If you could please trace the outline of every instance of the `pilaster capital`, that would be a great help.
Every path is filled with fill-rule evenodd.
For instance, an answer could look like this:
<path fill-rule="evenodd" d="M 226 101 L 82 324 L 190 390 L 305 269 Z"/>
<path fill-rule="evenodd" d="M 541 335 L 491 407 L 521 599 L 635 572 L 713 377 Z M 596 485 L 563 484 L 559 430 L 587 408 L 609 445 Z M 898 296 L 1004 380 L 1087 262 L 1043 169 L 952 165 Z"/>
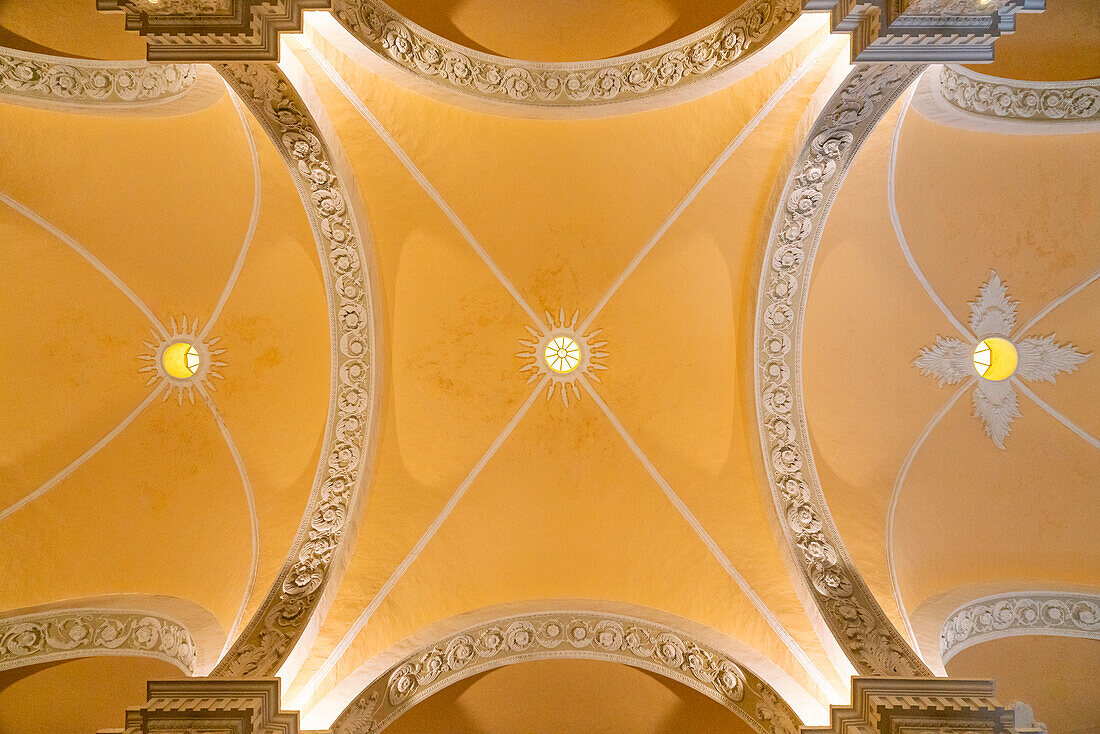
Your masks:
<path fill-rule="evenodd" d="M 170 681 L 149 681 L 147 685 L 148 700 L 140 707 L 127 710 L 124 730 L 101 730 L 100 734 L 117 731 L 127 734 L 234 734 L 300 734 L 298 712 L 286 712 L 281 709 L 279 680 L 274 678 L 236 679 L 190 678 Z"/>

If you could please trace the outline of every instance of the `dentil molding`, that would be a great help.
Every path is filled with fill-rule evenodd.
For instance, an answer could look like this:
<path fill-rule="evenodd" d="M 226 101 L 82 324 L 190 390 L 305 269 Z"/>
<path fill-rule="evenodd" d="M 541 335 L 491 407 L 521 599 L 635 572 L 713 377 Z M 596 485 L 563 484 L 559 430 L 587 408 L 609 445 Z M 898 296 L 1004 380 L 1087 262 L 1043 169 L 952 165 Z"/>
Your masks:
<path fill-rule="evenodd" d="M 344 545 L 364 473 L 375 409 L 374 331 L 371 290 L 361 235 L 348 210 L 348 188 L 337 176 L 329 150 L 302 100 L 277 65 L 256 63 L 220 65 L 218 69 L 267 132 L 283 156 L 300 195 L 320 251 L 320 262 L 325 274 L 332 332 L 333 382 L 329 415 L 318 472 L 298 534 L 282 570 L 258 611 L 213 672 L 215 676 L 261 676 L 274 674 L 291 650 L 319 602 L 336 555 Z"/>
<path fill-rule="evenodd" d="M 950 615 L 943 625 L 940 637 L 940 650 L 944 664 L 967 647 L 1005 637 L 1021 635 L 1047 635 L 1080 637 L 1100 639 L 1100 596 L 1095 595 L 1051 592 L 1020 592 L 985 597 L 961 606 Z"/>
<path fill-rule="evenodd" d="M 1042 82 L 1010 80 L 981 74 L 962 66 L 944 64 L 939 75 L 939 91 L 947 102 L 962 111 L 999 119 L 1045 123 L 1066 123 L 1100 121 L 1100 79 L 1076 81 Z"/>
<path fill-rule="evenodd" d="M 0 670 L 76 658 L 108 655 L 156 658 L 174 665 L 189 675 L 193 673 L 197 657 L 196 645 L 189 630 L 180 623 L 156 614 L 116 609 L 68 609 L 33 613 L 0 620 Z"/>
<path fill-rule="evenodd" d="M 620 615 L 565 611 L 513 616 L 470 628 L 415 652 L 381 675 L 348 705 L 332 725 L 333 734 L 376 734 L 414 705 L 438 691 L 469 676 L 509 664 L 556 658 L 579 658 L 603 660 L 640 667 L 689 685 L 729 708 L 759 734 L 796 734 L 801 723 L 796 714 L 766 682 L 720 653 L 669 628 Z"/>
<path fill-rule="evenodd" d="M 821 112 L 792 168 L 771 229 L 759 289 L 755 333 L 757 408 L 765 463 L 780 524 L 825 621 L 859 673 L 897 676 L 932 675 L 884 614 L 854 567 L 829 513 L 813 463 L 801 391 L 800 366 L 804 308 L 813 261 L 829 209 L 851 163 L 866 137 L 900 93 L 918 76 L 923 66 L 877 64 L 856 66 Z"/>
<path fill-rule="evenodd" d="M 266 734 L 300 734 L 298 712 L 281 711 L 280 682 L 276 677 L 245 680 L 222 680 L 199 678 L 173 681 L 150 681 L 147 685 L 147 701 L 143 706 L 126 710 L 124 734 Z"/>
<path fill-rule="evenodd" d="M 119 62 L 63 58 L 0 47 L 0 99 L 6 97 L 72 107 L 92 106 L 125 108 L 175 100 L 187 93 L 196 83 L 199 74 L 195 64 L 165 64 L 155 65 L 142 62 Z"/>

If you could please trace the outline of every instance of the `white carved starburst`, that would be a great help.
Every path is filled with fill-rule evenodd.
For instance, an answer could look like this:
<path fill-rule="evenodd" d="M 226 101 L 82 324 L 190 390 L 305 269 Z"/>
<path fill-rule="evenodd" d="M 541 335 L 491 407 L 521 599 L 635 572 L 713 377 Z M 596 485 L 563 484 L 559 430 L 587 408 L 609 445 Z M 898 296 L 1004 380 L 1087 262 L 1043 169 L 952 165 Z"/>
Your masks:
<path fill-rule="evenodd" d="M 970 328 L 976 340 L 941 337 L 931 346 L 923 348 L 913 364 L 923 373 L 935 377 L 941 386 L 956 383 L 972 376 L 976 381 L 971 395 L 974 415 L 983 422 L 986 433 L 999 448 L 1003 449 L 1013 421 L 1020 417 L 1018 396 L 1012 382 L 1019 379 L 1054 383 L 1056 374 L 1074 371 L 1089 355 L 1078 351 L 1074 345 L 1056 343 L 1054 335 L 1032 336 L 1012 335 L 1016 322 L 1016 302 L 1009 298 L 1006 287 L 996 272 L 991 269 L 989 280 L 980 287 L 978 298 L 970 303 Z M 974 351 L 980 341 L 992 336 L 1008 340 L 1016 350 L 1018 361 L 1013 377 L 996 382 L 979 376 L 974 369 Z"/>
<path fill-rule="evenodd" d="M 546 311 L 546 321 L 550 328 L 538 330 L 526 326 L 530 338 L 518 340 L 526 348 L 515 355 L 526 360 L 520 371 L 529 373 L 528 384 L 544 378 L 548 380 L 547 401 L 558 391 L 564 404 L 568 406 L 570 391 L 578 400 L 582 394 L 577 381 L 583 377 L 599 383 L 598 371 L 606 369 L 605 365 L 598 361 L 610 355 L 604 349 L 608 342 L 597 339 L 602 330 L 595 330 L 583 335 L 577 333 L 579 310 L 567 319 L 564 309 L 560 309 L 556 317 Z"/>
<path fill-rule="evenodd" d="M 146 385 L 162 382 L 168 387 L 164 392 L 164 400 L 175 391 L 178 403 L 182 403 L 184 395 L 194 404 L 194 389 L 214 390 L 213 379 L 224 379 L 218 369 L 226 364 L 218 359 L 227 349 L 216 346 L 221 337 L 209 339 L 203 338 L 199 331 L 197 319 L 190 321 L 184 316 L 179 323 L 173 316 L 170 323 L 170 332 L 166 337 L 154 331 L 152 341 L 142 342 L 149 351 L 139 356 L 146 364 L 137 371 L 150 375 Z M 173 345 L 185 343 L 193 347 L 196 358 L 191 369 L 192 375 L 185 378 L 175 377 L 167 372 L 164 362 L 165 351 Z"/>

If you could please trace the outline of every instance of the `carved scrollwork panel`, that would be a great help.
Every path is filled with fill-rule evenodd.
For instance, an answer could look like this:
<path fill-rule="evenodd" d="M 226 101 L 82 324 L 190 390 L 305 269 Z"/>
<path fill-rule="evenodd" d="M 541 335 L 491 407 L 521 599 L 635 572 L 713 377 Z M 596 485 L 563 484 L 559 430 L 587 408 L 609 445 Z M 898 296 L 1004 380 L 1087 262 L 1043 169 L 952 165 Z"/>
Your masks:
<path fill-rule="evenodd" d="M 860 674 L 893 675 L 931 675 L 891 624 L 854 568 L 830 516 L 813 465 L 799 380 L 803 315 L 813 259 L 828 212 L 846 172 L 867 135 L 895 99 L 922 71 L 920 65 L 861 65 L 850 73 L 818 118 L 788 178 L 772 228 L 759 289 L 755 341 L 758 364 L 756 384 L 758 414 L 765 462 L 782 528 L 824 618 Z"/>
<path fill-rule="evenodd" d="M 412 73 L 469 95 L 506 102 L 554 106 L 579 106 L 617 102 L 655 95 L 719 73 L 773 40 L 801 12 L 802 0 L 750 0 L 710 27 L 681 40 L 647 52 L 595 62 L 541 63 L 516 60 L 478 52 L 440 37 L 415 24 L 378 0 L 333 0 L 333 14 L 354 37 L 383 58 Z"/>
<path fill-rule="evenodd" d="M 218 69 L 268 132 L 285 159 L 300 194 L 320 250 L 320 259 L 329 293 L 330 322 L 333 330 L 333 388 L 321 462 L 306 512 L 287 561 L 262 606 L 211 675 L 249 677 L 274 674 L 305 627 L 320 598 L 334 558 L 340 548 L 362 480 L 374 407 L 373 321 L 370 284 L 361 237 L 349 212 L 348 191 L 336 175 L 329 151 L 305 106 L 277 66 L 257 63 L 221 65 Z"/>
<path fill-rule="evenodd" d="M 1041 122 L 1077 122 L 1100 121 L 1100 79 L 1066 82 L 1037 82 L 1002 79 L 981 74 L 961 66 L 943 65 L 939 78 L 939 89 L 944 99 L 953 106 L 965 112 L 1006 120 Z"/>
<path fill-rule="evenodd" d="M 439 690 L 473 674 L 514 663 L 555 658 L 582 658 L 606 660 L 641 667 L 677 680 L 699 690 L 736 713 L 760 734 L 796 734 L 801 723 L 796 714 L 766 682 L 720 653 L 669 628 L 623 616 L 582 612 L 558 612 L 509 617 L 471 628 L 411 654 L 375 680 L 338 717 L 332 728 L 334 734 L 377 734 L 415 704 Z"/>
<path fill-rule="evenodd" d="M 940 650 L 944 663 L 969 646 L 1013 635 L 1044 635 L 1073 636 L 1100 639 L 1100 596 L 1095 595 L 1049 592 L 1025 592 L 1027 593 L 1004 594 L 978 599 L 955 610 L 943 624 L 940 637 Z"/>
<path fill-rule="evenodd" d="M 197 656 L 196 645 L 189 630 L 180 623 L 156 614 L 115 609 L 70 609 L 32 613 L 0 621 L 0 670 L 73 658 L 107 655 L 119 655 L 156 658 L 171 663 L 190 675 L 194 672 Z"/>

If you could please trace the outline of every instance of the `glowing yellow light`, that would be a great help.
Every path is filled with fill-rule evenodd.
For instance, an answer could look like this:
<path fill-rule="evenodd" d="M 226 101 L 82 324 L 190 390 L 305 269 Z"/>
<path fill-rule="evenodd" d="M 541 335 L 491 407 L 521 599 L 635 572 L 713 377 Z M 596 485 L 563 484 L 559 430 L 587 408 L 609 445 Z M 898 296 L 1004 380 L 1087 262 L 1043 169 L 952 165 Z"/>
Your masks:
<path fill-rule="evenodd" d="M 200 363 L 200 357 L 194 345 L 188 342 L 177 342 L 168 346 L 164 351 L 162 357 L 162 363 L 165 370 L 170 376 L 179 379 L 187 379 L 195 375 Z"/>
<path fill-rule="evenodd" d="M 560 373 L 567 373 L 576 369 L 580 362 L 580 347 L 574 339 L 566 336 L 560 336 L 551 340 L 546 346 L 544 354 L 545 361 L 551 370 Z"/>
<path fill-rule="evenodd" d="M 974 367 L 979 376 L 991 381 L 1002 381 L 1012 376 L 1016 370 L 1018 362 L 1018 355 L 1015 346 L 1008 340 L 998 337 L 989 337 L 980 342 L 974 349 L 973 358 Z"/>

